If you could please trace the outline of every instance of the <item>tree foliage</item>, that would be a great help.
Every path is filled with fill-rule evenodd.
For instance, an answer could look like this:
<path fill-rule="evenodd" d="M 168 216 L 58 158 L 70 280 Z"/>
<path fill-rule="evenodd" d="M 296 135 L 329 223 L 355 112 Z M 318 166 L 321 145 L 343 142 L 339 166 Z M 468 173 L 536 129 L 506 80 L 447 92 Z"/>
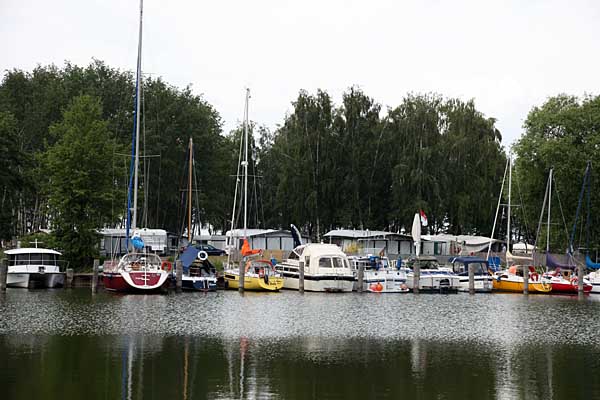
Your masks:
<path fill-rule="evenodd" d="M 515 170 L 521 189 L 527 219 L 534 228 L 529 230 L 528 238 L 530 242 L 535 241 L 536 227 L 540 217 L 549 171 L 552 167 L 554 176 L 554 187 L 552 194 L 550 245 L 551 251 L 560 252 L 566 251 L 569 241 L 565 232 L 565 223 L 569 236 L 574 221 L 584 172 L 588 160 L 595 161 L 600 155 L 600 96 L 587 96 L 581 99 L 573 96 L 559 95 L 548 99 L 542 106 L 532 108 L 524 124 L 525 133 L 515 146 L 514 150 L 517 157 Z M 586 246 L 587 241 L 585 233 L 586 227 L 590 228 L 590 247 L 598 249 L 599 219 L 600 203 L 594 194 L 598 192 L 598 175 L 593 167 L 592 171 L 590 223 L 586 223 L 587 209 L 586 204 L 578 224 L 575 247 Z M 543 225 L 538 243 L 543 249 L 546 245 L 546 231 L 547 225 Z"/>

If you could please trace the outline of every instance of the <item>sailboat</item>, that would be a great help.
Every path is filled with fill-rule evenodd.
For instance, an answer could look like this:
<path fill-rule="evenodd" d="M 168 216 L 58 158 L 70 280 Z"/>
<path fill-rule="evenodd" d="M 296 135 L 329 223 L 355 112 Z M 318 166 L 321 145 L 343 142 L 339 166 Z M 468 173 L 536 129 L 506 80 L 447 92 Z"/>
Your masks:
<path fill-rule="evenodd" d="M 116 267 L 103 271 L 103 282 L 106 290 L 119 291 L 149 292 L 161 290 L 166 286 L 170 263 L 162 261 L 157 254 L 146 252 L 144 242 L 137 230 L 137 202 L 139 158 L 140 112 L 142 77 L 141 67 L 143 0 L 140 0 L 140 13 L 138 54 L 136 78 L 134 133 L 132 140 L 132 158 L 128 194 L 127 208 L 126 239 L 128 251 L 119 261 Z M 133 193 L 133 205 L 131 203 Z"/>
<path fill-rule="evenodd" d="M 552 291 L 552 286 L 544 281 L 532 265 L 533 259 L 529 257 L 517 256 L 513 255 L 510 251 L 511 229 L 511 201 L 512 179 L 512 161 L 510 154 L 507 163 L 507 167 L 509 175 L 507 223 L 507 228 L 506 259 L 507 269 L 495 272 L 493 276 L 493 290 L 511 292 L 524 292 L 525 280 L 524 276 L 527 276 L 527 287 L 529 292 L 536 293 L 546 293 Z M 504 184 L 504 178 L 503 180 L 496 216 L 497 217 Z M 491 240 L 488 252 L 488 260 L 491 247 Z M 494 220 L 494 227 L 492 231 L 492 238 L 496 222 Z"/>
<path fill-rule="evenodd" d="M 250 94 L 249 89 L 246 89 L 246 96 L 243 131 L 244 159 L 241 164 L 244 169 L 244 216 L 243 245 L 241 251 L 242 258 L 240 268 L 229 268 L 225 270 L 224 277 L 227 287 L 233 289 L 238 289 L 264 291 L 278 291 L 284 286 L 284 279 L 274 266 L 270 260 L 260 258 L 262 252 L 258 249 L 252 249 L 248 243 L 247 230 L 247 197 L 248 175 L 248 106 Z M 232 232 L 235 224 L 235 207 L 236 203 L 234 199 L 234 209 L 232 213 Z M 240 282 L 240 277 L 243 267 L 244 279 L 242 285 Z M 237 180 L 236 182 L 235 198 L 237 198 Z M 240 159 L 241 155 L 242 146 L 240 147 Z"/>
<path fill-rule="evenodd" d="M 578 294 L 578 282 L 579 284 L 575 271 L 577 267 L 572 261 L 574 260 L 572 253 L 574 236 L 584 188 L 582 188 L 573 229 L 572 235 L 570 239 L 568 255 L 569 259 L 568 264 L 560 264 L 550 253 L 550 224 L 553 172 L 554 170 L 550 169 L 542 213 L 543 216 L 546 200 L 548 201 L 547 229 L 546 242 L 546 272 L 543 276 L 552 286 L 552 293 Z M 592 284 L 585 278 L 583 284 L 584 293 L 592 291 Z M 584 187 L 588 170 L 587 168 L 584 178 Z M 540 218 L 540 227 L 541 225 L 541 216 Z"/>
<path fill-rule="evenodd" d="M 208 259 L 208 254 L 192 245 L 193 238 L 192 215 L 192 196 L 193 158 L 193 139 L 190 138 L 188 147 L 189 153 L 188 176 L 187 218 L 187 237 L 188 245 L 179 257 L 182 267 L 182 289 L 206 291 L 216 291 L 217 287 L 216 268 L 212 265 Z"/>

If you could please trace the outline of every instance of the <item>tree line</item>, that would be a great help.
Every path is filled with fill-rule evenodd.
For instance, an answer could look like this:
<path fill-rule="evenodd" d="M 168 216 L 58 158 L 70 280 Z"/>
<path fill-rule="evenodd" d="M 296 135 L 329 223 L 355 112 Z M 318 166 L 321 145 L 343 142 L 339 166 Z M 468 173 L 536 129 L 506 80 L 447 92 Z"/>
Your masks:
<path fill-rule="evenodd" d="M 420 208 L 426 212 L 430 221 L 427 232 L 490 235 L 507 155 L 494 119 L 478 111 L 473 100 L 450 99 L 436 94 L 407 94 L 399 105 L 385 109 L 358 87 L 349 87 L 338 106 L 324 89 L 312 94 L 302 89 L 292 104 L 293 109 L 274 130 L 251 122 L 249 226 L 260 228 L 286 228 L 293 222 L 316 240 L 330 229 L 348 228 L 410 232 L 413 214 Z M 76 265 L 85 265 L 94 255 L 98 228 L 120 226 L 124 223 L 134 110 L 134 76 L 95 60 L 89 65 L 39 66 L 32 71 L 7 70 L 0 85 L 0 180 L 3 187 L 0 208 L 0 239 L 7 240 L 51 227 L 57 244 Z M 189 88 L 179 89 L 158 78 L 145 78 L 143 84 L 139 225 L 180 233 L 184 214 L 187 149 L 188 138 L 194 138 L 198 201 L 194 203 L 196 221 L 219 231 L 229 230 L 242 126 L 224 134 L 219 111 Z M 533 226 L 540 209 L 548 166 L 554 165 L 566 215 L 573 220 L 577 201 L 575 180 L 586 160 L 595 156 L 598 137 L 598 98 L 559 96 L 532 110 L 525 123 L 525 134 L 515 147 L 515 176 L 522 188 L 524 217 L 515 223 L 514 234 L 532 241 L 532 229 L 524 229 L 524 220 Z"/>

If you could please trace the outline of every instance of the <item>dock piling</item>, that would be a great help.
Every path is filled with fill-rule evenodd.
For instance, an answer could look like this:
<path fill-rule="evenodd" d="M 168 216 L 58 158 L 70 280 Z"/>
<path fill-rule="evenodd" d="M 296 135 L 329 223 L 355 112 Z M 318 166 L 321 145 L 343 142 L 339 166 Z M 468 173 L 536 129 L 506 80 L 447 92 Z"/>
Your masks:
<path fill-rule="evenodd" d="M 244 291 L 245 271 L 244 259 L 242 257 L 242 260 L 239 265 L 239 277 L 238 290 L 239 292 L 243 292 Z"/>
<path fill-rule="evenodd" d="M 523 272 L 523 294 L 528 294 L 529 278 L 529 270 L 524 267 Z"/>
<path fill-rule="evenodd" d="M 99 265 L 99 261 L 98 259 L 94 259 L 93 264 L 93 271 L 91 287 L 92 293 L 97 293 L 98 289 L 98 283 Z"/>
<path fill-rule="evenodd" d="M 578 285 L 578 292 L 580 293 L 584 293 L 584 268 L 583 270 L 584 267 L 581 263 L 578 267 L 577 271 Z"/>
<path fill-rule="evenodd" d="M 474 293 L 475 295 L 475 273 L 474 269 L 475 265 L 473 263 L 469 263 L 468 265 L 468 269 L 469 289 L 469 294 L 473 295 Z"/>
<path fill-rule="evenodd" d="M 180 260 L 176 260 L 176 292 L 180 293 L 182 290 L 182 283 L 183 271 L 182 264 Z"/>
<path fill-rule="evenodd" d="M 363 292 L 364 274 L 364 264 L 360 263 L 359 267 L 358 265 L 357 282 L 357 290 L 360 294 L 361 293 Z"/>
<path fill-rule="evenodd" d="M 3 259 L 1 260 L 0 261 L 0 292 L 2 292 L 6 291 L 7 283 L 7 277 L 8 261 L 7 259 Z"/>
<path fill-rule="evenodd" d="M 66 278 L 65 287 L 70 288 L 74 287 L 73 286 L 74 274 L 74 270 L 71 268 L 67 268 L 66 271 Z"/>
<path fill-rule="evenodd" d="M 302 261 L 299 262 L 299 267 L 298 272 L 299 270 L 299 276 L 298 289 L 300 293 L 304 293 L 304 262 Z"/>
<path fill-rule="evenodd" d="M 418 260 L 414 263 L 413 272 L 413 293 L 419 293 L 420 277 L 420 264 Z"/>

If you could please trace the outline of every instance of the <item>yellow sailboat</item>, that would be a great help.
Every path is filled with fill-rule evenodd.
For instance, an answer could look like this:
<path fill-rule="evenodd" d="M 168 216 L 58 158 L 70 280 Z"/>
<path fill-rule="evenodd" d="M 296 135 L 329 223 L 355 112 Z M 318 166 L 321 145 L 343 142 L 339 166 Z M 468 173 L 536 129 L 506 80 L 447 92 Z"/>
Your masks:
<path fill-rule="evenodd" d="M 533 266 L 521 266 L 513 265 L 506 270 L 496 272 L 493 276 L 493 289 L 499 291 L 523 293 L 524 287 L 524 277 L 523 273 L 526 271 L 529 275 L 528 282 L 528 291 L 531 293 L 547 293 L 551 291 L 553 287 L 549 283 L 542 281 L 542 277 L 536 273 Z"/>
<path fill-rule="evenodd" d="M 244 285 L 243 283 L 244 290 L 261 291 L 277 291 L 283 288 L 284 282 L 284 278 L 277 273 L 271 261 L 263 259 L 256 260 L 247 260 L 245 264 Z M 239 271 L 231 270 L 227 270 L 224 277 L 229 288 L 234 289 L 239 289 Z"/>
<path fill-rule="evenodd" d="M 241 249 L 242 261 L 244 264 L 244 279 L 242 284 L 240 284 L 240 269 L 232 268 L 225 270 L 224 278 L 228 288 L 237 289 L 241 287 L 245 290 L 268 291 L 278 291 L 284 286 L 284 279 L 282 275 L 276 271 L 271 261 L 262 259 L 253 259 L 253 256 L 260 256 L 261 250 L 257 249 L 251 249 L 247 239 L 247 196 L 248 174 L 248 102 L 250 95 L 248 88 L 246 94 L 243 143 L 245 152 L 244 161 L 238 165 L 238 176 L 239 176 L 239 166 L 244 166 L 244 227 L 243 244 Z M 232 212 L 232 216 L 231 231 L 233 232 L 235 217 L 235 207 L 236 203 L 238 186 L 236 180 L 236 195 Z M 240 160 L 242 147 L 240 146 Z"/>

